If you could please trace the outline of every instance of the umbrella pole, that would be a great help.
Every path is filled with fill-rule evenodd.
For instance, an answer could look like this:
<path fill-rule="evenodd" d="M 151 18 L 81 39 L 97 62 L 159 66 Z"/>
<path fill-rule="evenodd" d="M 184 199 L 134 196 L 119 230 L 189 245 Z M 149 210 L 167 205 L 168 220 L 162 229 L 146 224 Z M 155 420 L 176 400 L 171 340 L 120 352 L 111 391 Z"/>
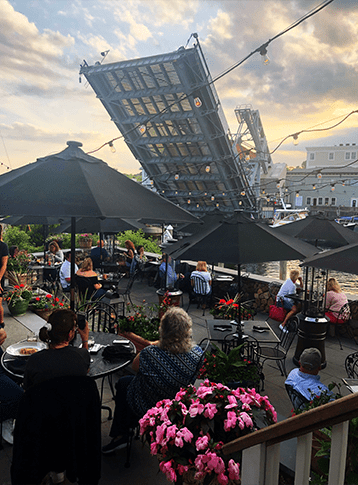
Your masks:
<path fill-rule="evenodd" d="M 238 328 L 241 332 L 241 266 L 239 262 L 238 264 L 238 293 L 239 297 L 238 304 L 238 315 L 236 321 L 237 319 L 238 324 Z"/>
<path fill-rule="evenodd" d="M 103 233 L 101 232 L 99 232 L 100 248 L 100 269 L 101 273 L 103 273 L 102 268 L 103 270 L 102 263 L 103 263 L 102 258 L 103 251 L 102 246 L 102 241 Z"/>
<path fill-rule="evenodd" d="M 75 251 L 75 247 L 76 219 L 75 217 L 71 217 L 71 266 L 70 293 L 70 309 L 74 311 L 75 305 Z"/>

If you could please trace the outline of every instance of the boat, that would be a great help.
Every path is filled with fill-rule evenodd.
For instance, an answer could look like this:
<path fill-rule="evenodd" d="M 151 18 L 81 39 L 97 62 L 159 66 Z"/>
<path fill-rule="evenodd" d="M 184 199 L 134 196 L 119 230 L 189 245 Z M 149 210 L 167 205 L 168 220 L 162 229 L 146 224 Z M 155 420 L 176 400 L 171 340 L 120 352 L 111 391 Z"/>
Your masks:
<path fill-rule="evenodd" d="M 349 229 L 354 230 L 355 227 L 358 223 L 358 216 L 343 216 L 336 219 L 334 221 L 340 224 Z"/>
<path fill-rule="evenodd" d="M 284 208 L 286 209 L 276 209 L 273 217 L 272 224 L 269 226 L 274 228 L 279 227 L 283 225 L 305 219 L 309 213 L 309 209 L 305 208 L 306 209 L 290 209 Z"/>

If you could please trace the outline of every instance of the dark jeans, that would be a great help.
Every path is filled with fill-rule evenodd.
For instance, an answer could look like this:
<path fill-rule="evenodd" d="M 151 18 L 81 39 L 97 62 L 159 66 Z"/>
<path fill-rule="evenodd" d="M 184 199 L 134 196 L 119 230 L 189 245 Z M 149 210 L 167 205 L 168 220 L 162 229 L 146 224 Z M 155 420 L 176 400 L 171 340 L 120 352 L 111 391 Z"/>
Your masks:
<path fill-rule="evenodd" d="M 140 418 L 133 413 L 128 404 L 127 399 L 127 389 L 131 382 L 134 378 L 134 376 L 125 376 L 120 378 L 116 384 L 115 408 L 114 413 L 111 429 L 109 434 L 111 438 L 115 438 L 120 435 L 128 435 L 130 427 L 135 426 Z"/>
<path fill-rule="evenodd" d="M 4 421 L 11 418 L 16 418 L 19 403 L 24 391 L 21 387 L 8 377 L 0 365 L 0 422 Z M 0 359 L 3 353 L 3 352 L 0 348 Z"/>

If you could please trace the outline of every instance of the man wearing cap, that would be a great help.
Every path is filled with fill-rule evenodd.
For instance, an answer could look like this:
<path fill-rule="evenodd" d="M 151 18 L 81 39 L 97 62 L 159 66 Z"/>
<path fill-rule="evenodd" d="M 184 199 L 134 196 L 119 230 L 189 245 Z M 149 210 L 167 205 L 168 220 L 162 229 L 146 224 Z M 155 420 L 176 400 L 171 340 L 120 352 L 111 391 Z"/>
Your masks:
<path fill-rule="evenodd" d="M 300 360 L 300 369 L 296 368 L 291 371 L 284 383 L 291 386 L 298 392 L 308 400 L 312 400 L 312 394 L 320 396 L 322 392 L 327 391 L 328 395 L 334 395 L 320 380 L 320 376 L 318 374 L 321 367 L 321 354 L 319 350 L 315 348 L 308 348 L 301 353 Z"/>

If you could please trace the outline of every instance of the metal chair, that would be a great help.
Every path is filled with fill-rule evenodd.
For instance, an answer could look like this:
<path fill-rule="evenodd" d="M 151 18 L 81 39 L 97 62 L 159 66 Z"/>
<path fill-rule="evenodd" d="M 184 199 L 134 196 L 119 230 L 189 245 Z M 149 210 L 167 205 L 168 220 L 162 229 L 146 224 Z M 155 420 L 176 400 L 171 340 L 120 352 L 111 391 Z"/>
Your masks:
<path fill-rule="evenodd" d="M 289 397 L 295 410 L 303 408 L 309 401 L 308 399 L 296 390 L 290 385 L 289 384 L 285 384 L 286 390 Z"/>
<path fill-rule="evenodd" d="M 123 297 L 123 300 L 126 302 L 128 298 L 132 306 L 133 304 L 133 303 L 131 299 L 131 292 L 134 281 L 136 279 L 138 272 L 138 270 L 134 270 L 133 274 L 130 277 L 127 284 L 126 288 L 120 289 L 120 288 L 115 292 L 117 293 L 119 297 Z"/>
<path fill-rule="evenodd" d="M 207 302 L 211 300 L 212 292 L 208 294 L 206 293 L 207 287 L 207 282 L 203 276 L 199 275 L 192 275 L 190 279 L 193 283 L 192 285 L 193 287 L 191 292 L 189 295 L 189 303 L 186 311 L 188 312 L 191 303 L 195 301 L 197 302 L 197 309 L 201 306 L 203 307 L 203 316 L 205 315 L 205 311 Z"/>
<path fill-rule="evenodd" d="M 355 352 L 348 355 L 347 356 L 345 360 L 345 369 L 347 373 L 347 377 L 349 378 L 358 379 L 358 352 Z"/>
<path fill-rule="evenodd" d="M 261 364 L 262 368 L 267 360 L 275 361 L 280 371 L 282 376 L 284 375 L 287 377 L 285 362 L 288 352 L 296 335 L 298 326 L 298 318 L 294 316 L 290 318 L 285 326 L 285 331 L 281 331 L 278 343 L 274 346 L 260 346 L 259 352 L 259 357 Z"/>
<path fill-rule="evenodd" d="M 337 331 L 335 333 L 339 342 L 341 351 L 343 348 L 340 336 L 342 333 L 347 335 L 349 338 L 354 340 L 358 346 L 358 343 L 352 327 L 350 323 L 350 319 L 351 315 L 349 303 L 345 303 L 338 312 L 330 311 L 328 312 L 334 315 L 336 321 L 331 323 Z M 329 319 L 329 314 L 328 316 L 326 312 L 326 315 Z"/>

